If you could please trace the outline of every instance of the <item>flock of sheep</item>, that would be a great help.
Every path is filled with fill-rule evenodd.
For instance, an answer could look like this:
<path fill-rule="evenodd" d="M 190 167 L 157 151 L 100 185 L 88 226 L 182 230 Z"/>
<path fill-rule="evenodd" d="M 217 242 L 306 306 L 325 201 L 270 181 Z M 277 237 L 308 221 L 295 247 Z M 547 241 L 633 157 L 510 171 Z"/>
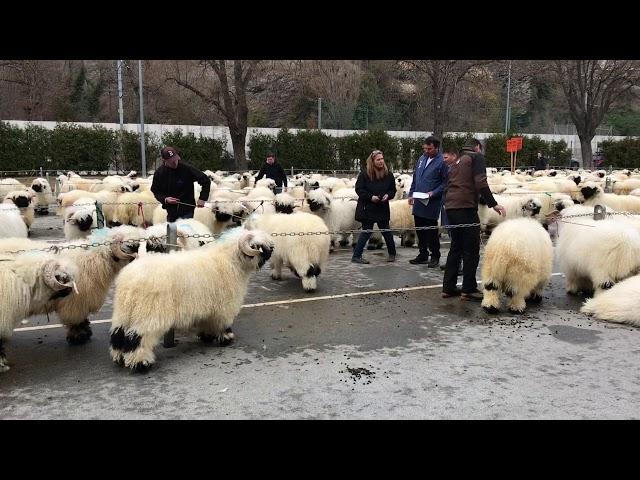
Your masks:
<path fill-rule="evenodd" d="M 304 291 L 315 291 L 318 279 L 336 245 L 354 244 L 360 224 L 354 220 L 356 207 L 355 178 L 343 179 L 315 174 L 290 176 L 287 193 L 274 194 L 275 182 L 267 178 L 256 182 L 251 172 L 239 174 L 205 171 L 213 183 L 206 208 L 197 208 L 193 219 L 177 221 L 179 250 L 168 254 L 166 214 L 150 191 L 152 177 L 110 176 L 97 181 L 70 173 L 58 177 L 56 199 L 47 180 L 39 178 L 27 186 L 14 179 L 0 179 L 0 288 L 5 295 L 0 314 L 0 372 L 9 368 L 3 346 L 17 324 L 31 315 L 56 312 L 66 329 L 70 344 L 84 344 L 92 334 L 88 316 L 101 310 L 111 285 L 115 285 L 110 351 L 113 361 L 136 371 L 146 371 L 154 362 L 153 348 L 170 328 L 195 331 L 203 342 L 217 341 L 225 346 L 233 340 L 232 324 L 242 305 L 251 275 L 270 260 L 273 280 L 281 280 L 283 266 L 300 278 Z M 554 251 L 551 235 L 557 236 L 555 249 L 568 293 L 592 296 L 581 310 L 604 320 L 640 325 L 640 317 L 630 304 L 640 293 L 640 173 L 623 170 L 608 175 L 603 171 L 578 171 L 500 172 L 487 168 L 488 181 L 497 201 L 508 210 L 504 218 L 482 204 L 478 209 L 483 231 L 491 234 L 485 248 L 482 277 L 485 293 L 482 306 L 487 312 L 499 312 L 501 292 L 510 298 L 508 307 L 511 312 L 524 312 L 527 301 L 539 302 L 551 275 Z M 414 245 L 416 237 L 414 220 L 406 197 L 411 185 L 412 175 L 396 175 L 397 196 L 390 202 L 391 225 L 405 247 Z M 65 242 L 56 245 L 27 238 L 36 213 L 45 214 L 54 205 L 64 225 Z M 612 215 L 603 220 L 593 220 L 593 205 L 604 205 Z M 368 248 L 382 248 L 382 236 L 373 234 Z M 197 199 L 201 188 L 196 182 L 194 192 Z"/>

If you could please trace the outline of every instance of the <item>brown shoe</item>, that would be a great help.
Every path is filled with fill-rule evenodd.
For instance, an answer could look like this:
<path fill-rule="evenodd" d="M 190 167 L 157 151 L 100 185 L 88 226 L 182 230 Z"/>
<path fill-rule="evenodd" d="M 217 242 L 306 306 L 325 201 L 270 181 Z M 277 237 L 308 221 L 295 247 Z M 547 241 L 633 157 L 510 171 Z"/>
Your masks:
<path fill-rule="evenodd" d="M 456 290 L 452 292 L 449 292 L 443 291 L 441 295 L 443 299 L 444 298 L 449 298 L 459 296 L 461 295 L 461 291 L 460 290 Z"/>
<path fill-rule="evenodd" d="M 482 292 L 478 291 L 470 293 L 466 293 L 462 292 L 461 295 L 461 300 L 470 301 L 481 301 L 483 300 L 483 296 Z"/>

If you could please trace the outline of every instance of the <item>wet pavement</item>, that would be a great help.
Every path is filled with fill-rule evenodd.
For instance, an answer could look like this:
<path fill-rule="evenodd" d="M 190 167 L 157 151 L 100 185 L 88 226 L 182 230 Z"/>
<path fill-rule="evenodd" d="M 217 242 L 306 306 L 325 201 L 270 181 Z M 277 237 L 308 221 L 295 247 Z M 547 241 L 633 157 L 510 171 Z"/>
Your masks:
<path fill-rule="evenodd" d="M 639 417 L 640 374 L 634 369 L 640 358 L 639 331 L 633 328 L 596 321 L 579 312 L 581 299 L 565 295 L 562 275 L 552 276 L 540 306 L 530 306 L 523 315 L 483 313 L 479 304 L 440 298 L 442 271 L 408 263 L 418 250 L 399 247 L 397 263 L 385 263 L 386 251 L 365 252 L 372 264 L 350 264 L 350 248 L 339 249 L 330 256 L 315 293 L 304 293 L 300 280 L 285 270 L 285 280 L 272 281 L 268 265 L 252 279 L 243 309 L 234 324 L 235 343 L 227 347 L 203 345 L 192 335 L 178 335 L 176 348 L 156 347 L 157 362 L 148 374 L 132 374 L 112 364 L 108 352 L 108 322 L 94 323 L 92 341 L 81 347 L 68 346 L 63 327 L 17 331 L 5 348 L 13 369 L 0 375 L 0 418 L 147 419 L 517 419 L 595 418 L 622 419 Z M 62 239 L 59 217 L 37 217 L 32 238 Z M 58 319 L 39 316 L 19 328 L 57 324 Z M 89 320 L 110 319 L 111 296 L 100 312 Z M 403 292 L 369 293 L 396 288 L 409 288 Z M 443 256 L 449 245 L 443 236 Z"/>

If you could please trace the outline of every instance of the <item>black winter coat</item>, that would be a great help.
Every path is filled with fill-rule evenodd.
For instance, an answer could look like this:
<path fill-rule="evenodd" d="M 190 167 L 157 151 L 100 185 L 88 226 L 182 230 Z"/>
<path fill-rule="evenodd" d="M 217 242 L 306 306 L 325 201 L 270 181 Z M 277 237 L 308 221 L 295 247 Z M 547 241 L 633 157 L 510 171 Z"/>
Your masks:
<path fill-rule="evenodd" d="M 209 195 L 211 181 L 205 174 L 191 165 L 180 160 L 176 169 L 172 169 L 162 165 L 154 173 L 151 190 L 157 200 L 162 204 L 162 208 L 169 212 L 173 212 L 178 215 L 182 213 L 195 210 L 195 207 L 176 204 L 165 204 L 165 197 L 176 197 L 181 202 L 195 206 L 194 189 L 193 182 L 198 182 L 202 188 L 199 199 L 206 201 Z"/>
<path fill-rule="evenodd" d="M 272 165 L 265 163 L 261 169 L 256 177 L 256 182 L 264 176 L 268 178 L 273 179 L 276 183 L 276 187 L 287 187 L 287 179 L 286 174 L 280 164 L 276 162 Z"/>
<path fill-rule="evenodd" d="M 379 180 L 371 180 L 365 171 L 359 174 L 355 187 L 356 192 L 359 196 L 356 212 L 355 219 L 360 222 L 367 221 L 371 222 L 386 221 L 390 221 L 390 212 L 389 203 L 396 194 L 396 188 L 395 179 L 391 171 L 383 178 Z M 370 200 L 374 195 L 381 199 L 386 193 L 389 198 L 384 202 L 380 201 L 375 203 Z"/>

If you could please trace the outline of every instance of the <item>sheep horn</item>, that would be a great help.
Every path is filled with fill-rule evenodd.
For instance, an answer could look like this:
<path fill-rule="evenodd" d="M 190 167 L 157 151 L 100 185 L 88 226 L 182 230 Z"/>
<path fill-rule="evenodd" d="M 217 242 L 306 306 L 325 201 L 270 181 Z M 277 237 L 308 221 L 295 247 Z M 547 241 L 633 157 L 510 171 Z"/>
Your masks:
<path fill-rule="evenodd" d="M 55 274 L 60 265 L 57 260 L 51 260 L 45 264 L 44 269 L 43 276 L 45 284 L 50 288 L 55 291 L 60 291 L 70 287 L 74 287 L 75 283 L 73 280 L 71 275 L 68 275 L 69 281 L 65 283 L 60 282 L 56 277 Z"/>
<path fill-rule="evenodd" d="M 129 254 L 123 251 L 121 247 L 123 242 L 122 236 L 117 239 L 111 245 L 111 251 L 114 256 L 119 259 L 126 260 L 138 257 L 136 254 Z"/>
<path fill-rule="evenodd" d="M 246 255 L 252 257 L 260 254 L 260 250 L 258 250 L 251 248 L 250 243 L 254 236 L 254 233 L 250 231 L 244 231 L 239 239 L 239 247 L 242 252 Z"/>

